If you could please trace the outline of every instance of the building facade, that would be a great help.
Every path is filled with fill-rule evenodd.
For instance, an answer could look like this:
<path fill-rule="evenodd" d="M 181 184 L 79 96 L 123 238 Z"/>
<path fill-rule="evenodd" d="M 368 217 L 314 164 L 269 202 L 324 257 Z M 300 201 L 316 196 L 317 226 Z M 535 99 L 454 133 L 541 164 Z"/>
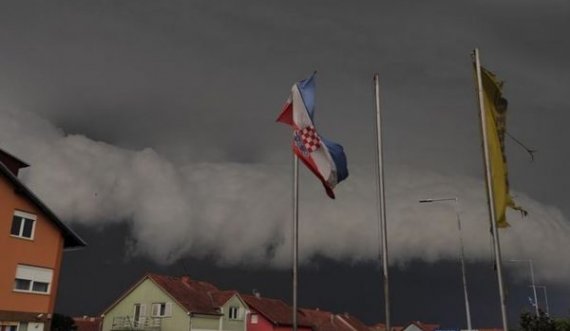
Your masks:
<path fill-rule="evenodd" d="M 246 331 L 246 320 L 248 312 L 248 308 L 236 291 L 222 291 L 209 283 L 193 280 L 188 277 L 175 277 L 152 274 L 148 274 L 128 290 L 103 313 L 102 331 L 124 331 L 128 330 L 151 331 Z"/>
<path fill-rule="evenodd" d="M 28 165 L 15 157 L 0 149 L 0 263 L 2 264 L 0 276 L 0 331 L 48 331 L 54 310 L 63 250 L 82 247 L 86 244 L 35 196 L 18 178 L 19 170 Z"/>

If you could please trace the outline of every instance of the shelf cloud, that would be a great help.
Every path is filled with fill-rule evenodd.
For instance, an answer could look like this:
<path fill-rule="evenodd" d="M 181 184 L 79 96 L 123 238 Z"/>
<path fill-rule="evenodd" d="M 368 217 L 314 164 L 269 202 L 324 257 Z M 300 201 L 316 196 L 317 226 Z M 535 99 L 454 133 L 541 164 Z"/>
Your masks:
<path fill-rule="evenodd" d="M 161 264 L 170 264 L 185 256 L 213 258 L 217 263 L 226 265 L 261 264 L 281 268 L 289 265 L 291 246 L 291 164 L 270 163 L 199 162 L 180 165 L 168 160 L 153 149 L 128 150 L 81 135 L 67 134 L 49 121 L 31 113 L 1 109 L 0 114 L 0 146 L 32 165 L 21 174 L 22 180 L 67 223 L 100 228 L 112 223 L 125 222 L 129 224 L 128 255 L 148 257 Z M 418 204 L 419 198 L 458 197 L 467 259 L 471 261 L 491 261 L 493 256 L 483 182 L 481 178 L 458 175 L 451 176 L 420 168 L 387 165 L 386 180 L 389 249 L 391 264 L 404 265 L 415 258 L 430 262 L 457 258 L 459 241 L 453 202 Z M 316 179 L 302 169 L 300 181 L 300 252 L 302 261 L 308 264 L 315 255 L 346 261 L 377 260 L 379 243 L 374 165 L 362 163 L 351 166 L 351 178 L 337 188 L 338 196 L 336 201 L 328 199 Z M 521 192 L 514 191 L 517 201 L 530 212 L 525 218 L 514 211 L 507 216 L 512 226 L 500 232 L 504 258 L 533 258 L 539 278 L 562 282 L 570 278 L 570 265 L 559 262 L 570 260 L 567 242 L 570 237 L 570 224 L 558 207 L 543 204 Z"/>

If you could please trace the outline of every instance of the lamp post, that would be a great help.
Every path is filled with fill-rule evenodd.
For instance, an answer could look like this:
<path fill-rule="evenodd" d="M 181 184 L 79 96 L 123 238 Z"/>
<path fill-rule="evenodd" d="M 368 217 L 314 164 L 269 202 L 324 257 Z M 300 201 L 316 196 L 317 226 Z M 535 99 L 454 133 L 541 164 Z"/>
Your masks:
<path fill-rule="evenodd" d="M 546 311 L 546 315 L 550 316 L 549 312 L 549 308 L 547 292 L 547 287 L 542 285 L 536 285 L 534 286 L 541 289 L 542 287 L 545 300 Z M 532 285 L 529 285 L 529 287 L 532 287 Z"/>
<path fill-rule="evenodd" d="M 533 263 L 532 259 L 511 259 L 510 262 L 513 262 L 528 263 L 531 277 L 531 286 L 533 290 L 534 298 L 534 303 L 536 316 L 539 316 L 539 309 L 538 305 L 536 287 L 535 280 Z"/>
<path fill-rule="evenodd" d="M 464 249 L 462 233 L 458 199 L 457 197 L 451 197 L 449 198 L 425 199 L 419 200 L 419 203 L 427 203 L 447 201 L 454 201 L 457 222 L 459 239 L 460 245 L 460 256 L 462 275 L 462 279 L 464 295 L 466 315 L 467 325 L 468 330 L 472 330 L 471 318 L 467 286 L 466 275 L 466 271 L 464 257 Z"/>

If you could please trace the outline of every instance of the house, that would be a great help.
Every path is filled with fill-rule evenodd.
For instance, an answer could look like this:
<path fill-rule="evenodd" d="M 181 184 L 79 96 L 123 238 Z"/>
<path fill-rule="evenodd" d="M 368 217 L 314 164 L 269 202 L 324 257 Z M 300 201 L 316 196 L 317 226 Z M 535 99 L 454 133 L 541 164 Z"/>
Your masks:
<path fill-rule="evenodd" d="M 346 314 L 341 315 L 318 309 L 305 309 L 303 308 L 299 310 L 313 326 L 314 331 L 370 331 L 370 328 L 353 316 Z"/>
<path fill-rule="evenodd" d="M 247 295 L 241 294 L 241 296 L 249 307 L 250 311 L 247 321 L 247 331 L 288 331 L 292 330 L 293 320 L 292 314 L 293 310 L 291 307 L 281 300 L 261 297 L 258 292 L 254 295 Z M 303 314 L 298 313 L 297 322 L 299 331 L 312 331 L 312 324 Z"/>
<path fill-rule="evenodd" d="M 86 246 L 85 242 L 68 227 L 35 195 L 18 178 L 19 170 L 29 165 L 0 148 L 0 259 L 1 263 L 0 284 L 0 331 L 38 331 L 49 330 L 55 303 L 63 251 Z"/>
<path fill-rule="evenodd" d="M 246 331 L 246 324 L 248 307 L 236 291 L 222 291 L 210 283 L 194 280 L 187 276 L 175 277 L 153 274 L 147 274 L 129 289 L 103 313 L 102 331 L 140 330 L 157 331 Z"/>
<path fill-rule="evenodd" d="M 78 331 L 100 331 L 101 327 L 101 318 L 99 317 L 95 317 L 83 316 L 81 317 L 73 317 L 73 319 L 75 326 L 75 330 Z"/>
<path fill-rule="evenodd" d="M 435 331 L 439 329 L 440 325 L 438 324 L 433 324 L 423 323 L 419 321 L 412 321 L 403 328 L 402 331 Z"/>
<path fill-rule="evenodd" d="M 370 327 L 371 331 L 385 331 L 386 329 L 386 325 L 383 323 L 378 323 Z M 404 326 L 391 326 L 391 330 L 394 331 L 402 331 L 403 327 Z"/>

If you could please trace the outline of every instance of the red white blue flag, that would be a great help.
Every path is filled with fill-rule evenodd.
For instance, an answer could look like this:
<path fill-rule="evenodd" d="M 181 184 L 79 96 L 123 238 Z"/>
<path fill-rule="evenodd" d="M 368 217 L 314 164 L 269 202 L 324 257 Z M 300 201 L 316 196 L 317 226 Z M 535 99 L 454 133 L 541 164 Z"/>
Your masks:
<path fill-rule="evenodd" d="M 313 120 L 315 104 L 315 72 L 309 78 L 300 81 L 293 85 L 291 89 L 291 93 L 277 121 L 290 125 L 293 129 L 293 151 L 302 161 L 321 181 L 325 188 L 327 195 L 331 198 L 335 198 L 333 190 L 337 184 L 348 177 L 347 162 L 343 147 L 339 144 L 330 141 L 319 135 L 314 127 Z"/>

